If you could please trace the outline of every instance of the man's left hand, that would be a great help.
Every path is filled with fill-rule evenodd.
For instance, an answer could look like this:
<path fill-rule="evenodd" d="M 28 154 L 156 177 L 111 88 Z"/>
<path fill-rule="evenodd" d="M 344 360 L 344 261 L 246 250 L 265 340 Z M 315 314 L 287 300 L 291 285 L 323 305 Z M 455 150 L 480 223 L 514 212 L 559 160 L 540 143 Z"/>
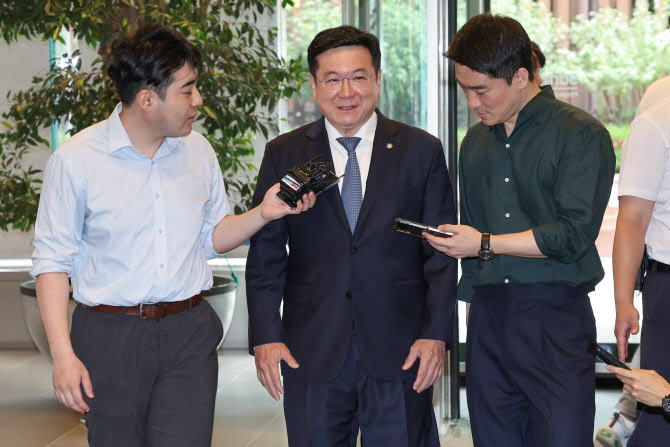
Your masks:
<path fill-rule="evenodd" d="M 423 339 L 419 339 L 411 346 L 409 354 L 402 367 L 403 371 L 410 369 L 418 357 L 420 364 L 416 380 L 413 385 L 413 389 L 420 393 L 427 389 L 436 383 L 442 373 L 443 369 L 445 353 L 445 342 L 440 340 Z"/>
<path fill-rule="evenodd" d="M 657 407 L 661 407 L 663 398 L 670 394 L 670 384 L 654 370 L 646 370 L 636 369 L 628 370 L 621 368 L 608 365 L 607 369 L 616 374 L 617 378 L 624 383 L 624 389 L 632 394 L 637 401 L 646 405 Z"/>

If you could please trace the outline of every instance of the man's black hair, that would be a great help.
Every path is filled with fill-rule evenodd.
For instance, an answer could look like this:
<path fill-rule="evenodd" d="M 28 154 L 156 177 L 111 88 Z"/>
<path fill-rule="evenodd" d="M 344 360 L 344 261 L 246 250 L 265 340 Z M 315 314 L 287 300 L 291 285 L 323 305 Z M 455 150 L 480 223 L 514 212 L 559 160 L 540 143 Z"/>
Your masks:
<path fill-rule="evenodd" d="M 504 79 L 510 86 L 516 72 L 521 68 L 525 68 L 528 72 L 528 81 L 534 81 L 533 66 L 533 59 L 530 39 L 520 23 L 512 18 L 486 13 L 472 17 L 457 33 L 450 45 L 448 50 L 444 55 L 448 58 L 475 71 L 489 76 L 495 79 Z"/>
<path fill-rule="evenodd" d="M 173 81 L 172 74 L 186 64 L 199 73 L 201 67 L 201 52 L 182 35 L 164 26 L 157 24 L 149 24 L 141 27 L 130 37 L 118 37 L 112 42 L 110 55 L 111 61 L 108 71 L 110 78 L 114 81 L 119 95 L 123 104 L 132 104 L 138 92 L 147 88 L 157 93 L 161 100 L 165 99 L 167 89 Z"/>
<path fill-rule="evenodd" d="M 367 49 L 371 56 L 375 74 L 379 71 L 381 64 L 381 53 L 378 39 L 375 35 L 363 31 L 352 26 L 339 26 L 341 27 L 332 28 L 321 31 L 313 39 L 308 48 L 308 55 L 307 59 L 310 72 L 315 79 L 319 67 L 317 59 L 320 54 L 331 49 L 347 46 L 361 46 Z"/>
<path fill-rule="evenodd" d="M 531 41 L 531 45 L 532 51 L 534 55 L 537 59 L 538 64 L 539 62 L 539 67 L 537 68 L 542 68 L 545 66 L 546 62 L 546 58 L 545 56 L 538 45 L 533 41 Z"/>

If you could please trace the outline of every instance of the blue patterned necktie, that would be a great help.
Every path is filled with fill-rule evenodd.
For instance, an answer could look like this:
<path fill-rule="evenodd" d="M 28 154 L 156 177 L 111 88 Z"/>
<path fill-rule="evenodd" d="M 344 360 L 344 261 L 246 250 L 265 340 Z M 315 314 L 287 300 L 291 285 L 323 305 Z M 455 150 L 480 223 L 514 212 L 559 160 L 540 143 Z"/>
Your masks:
<path fill-rule="evenodd" d="M 348 158 L 346 165 L 341 194 L 342 201 L 352 234 L 354 233 L 362 202 L 362 191 L 361 176 L 355 150 L 361 139 L 357 137 L 341 137 L 336 140 L 347 150 Z"/>

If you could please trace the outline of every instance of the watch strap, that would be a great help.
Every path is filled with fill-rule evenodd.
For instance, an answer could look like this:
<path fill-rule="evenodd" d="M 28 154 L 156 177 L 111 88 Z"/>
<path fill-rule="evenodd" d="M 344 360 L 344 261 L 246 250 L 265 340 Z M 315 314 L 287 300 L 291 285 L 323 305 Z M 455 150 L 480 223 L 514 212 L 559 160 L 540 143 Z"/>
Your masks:
<path fill-rule="evenodd" d="M 490 241 L 491 233 L 482 233 L 481 244 L 481 250 L 490 250 Z"/>
<path fill-rule="evenodd" d="M 670 416 L 670 393 L 669 395 L 662 399 L 662 407 L 663 411 L 665 414 Z"/>

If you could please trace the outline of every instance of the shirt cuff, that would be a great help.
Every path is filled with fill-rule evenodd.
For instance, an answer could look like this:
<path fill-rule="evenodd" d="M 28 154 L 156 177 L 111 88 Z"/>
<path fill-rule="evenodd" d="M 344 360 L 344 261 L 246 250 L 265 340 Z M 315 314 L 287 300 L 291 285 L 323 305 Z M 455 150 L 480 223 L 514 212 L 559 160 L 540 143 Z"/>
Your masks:
<path fill-rule="evenodd" d="M 220 253 L 216 252 L 213 246 L 213 242 L 212 238 L 214 230 L 213 228 L 201 234 L 201 243 L 203 247 L 205 254 L 207 260 L 215 259 L 221 257 L 226 253 Z"/>
<path fill-rule="evenodd" d="M 623 187 L 619 185 L 618 193 L 618 197 L 625 196 L 631 196 L 651 201 L 656 201 L 658 197 L 658 190 L 648 190 L 643 188 L 635 187 Z"/>
<path fill-rule="evenodd" d="M 37 260 L 33 259 L 33 268 L 29 273 L 35 280 L 41 273 L 66 273 L 70 278 L 72 275 L 74 270 L 72 265 L 67 263 L 60 263 L 56 261 L 50 260 Z"/>

